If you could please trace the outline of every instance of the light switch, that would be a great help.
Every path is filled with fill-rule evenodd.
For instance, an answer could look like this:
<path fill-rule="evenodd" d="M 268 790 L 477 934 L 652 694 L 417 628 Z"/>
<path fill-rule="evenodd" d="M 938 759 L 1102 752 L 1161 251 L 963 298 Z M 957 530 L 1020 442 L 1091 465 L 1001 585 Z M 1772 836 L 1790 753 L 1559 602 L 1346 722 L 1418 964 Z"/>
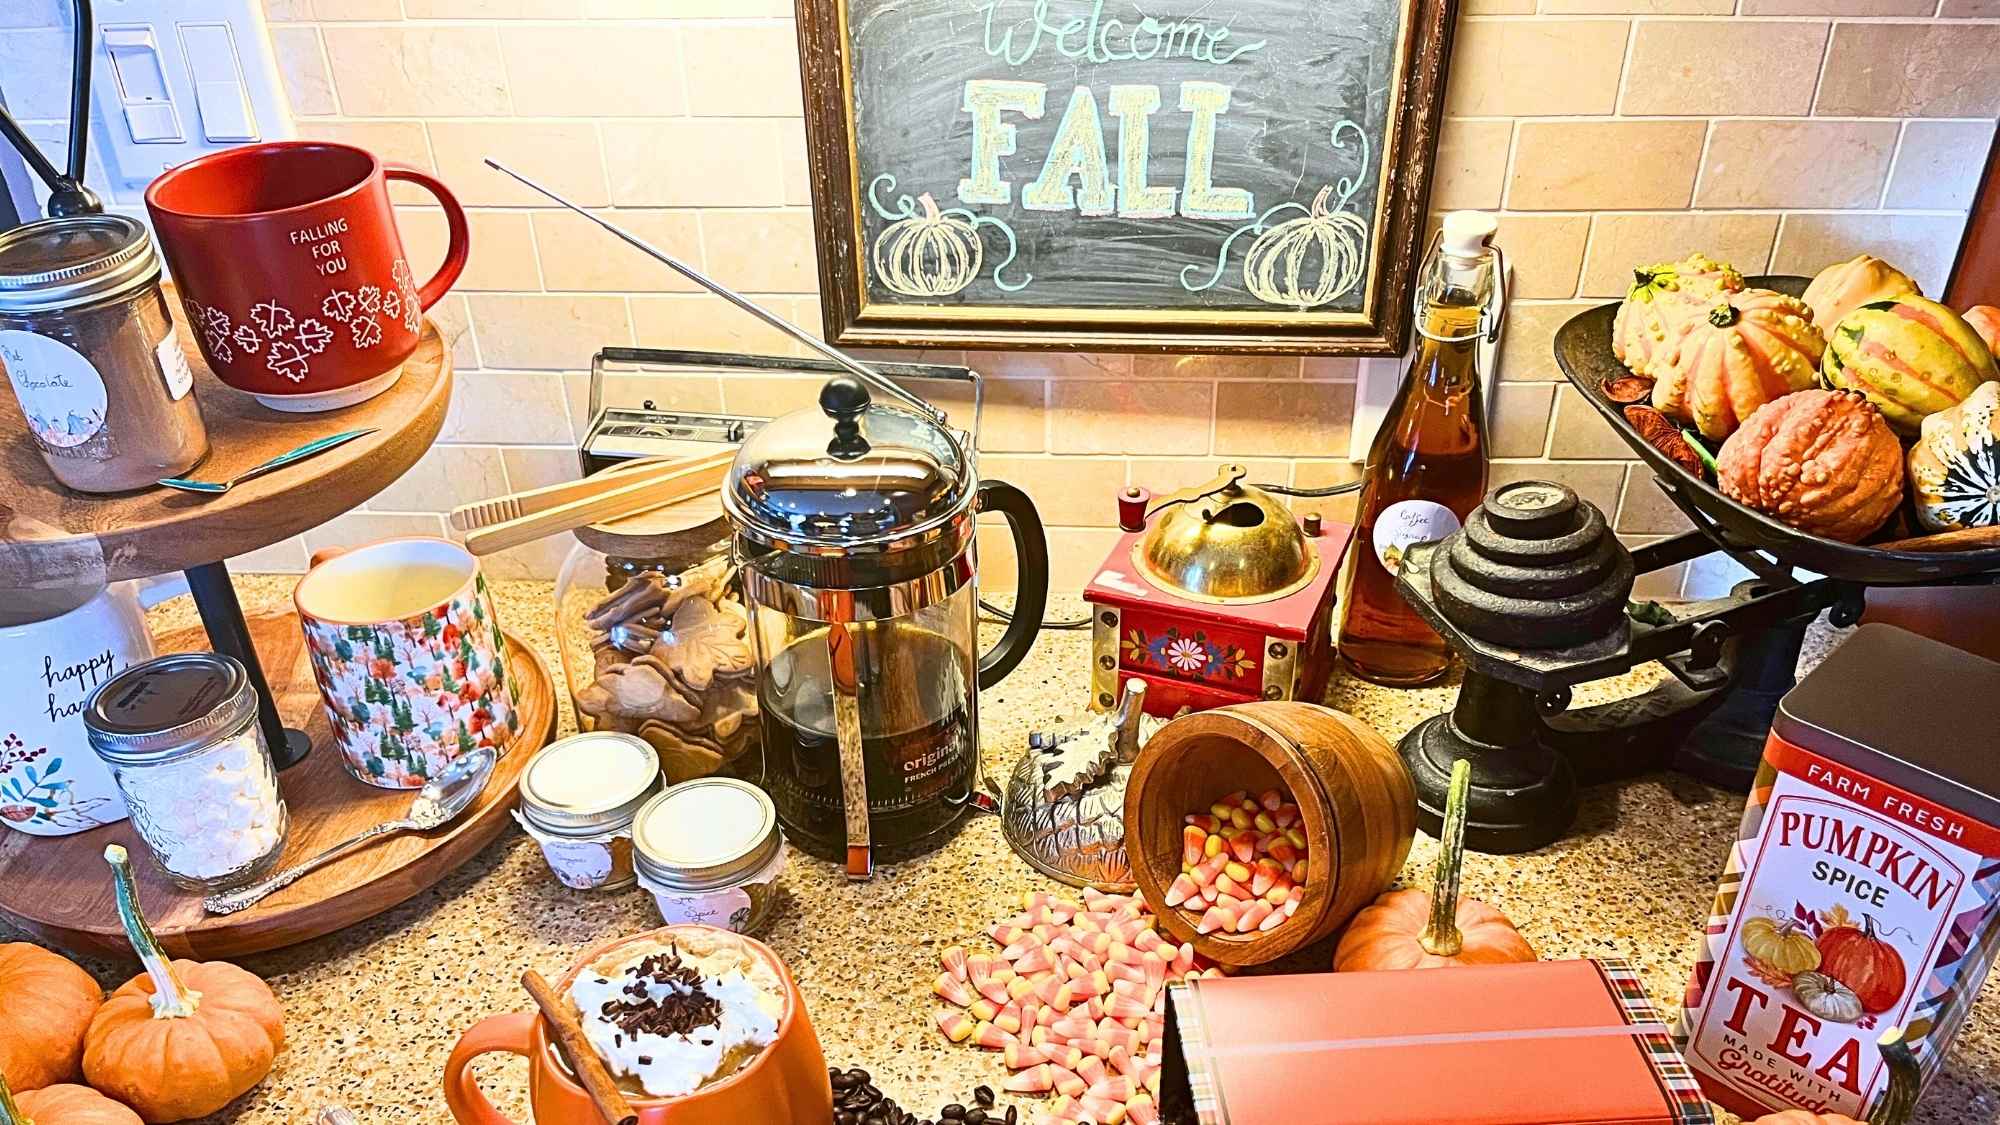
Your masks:
<path fill-rule="evenodd" d="M 259 139 L 254 113 L 247 98 L 242 73 L 231 30 L 227 23 L 180 23 L 178 30 L 193 82 L 197 107 L 204 139 L 211 142 L 245 142 Z"/>
<path fill-rule="evenodd" d="M 141 144 L 177 143 L 183 139 L 179 115 L 174 105 L 153 27 L 145 24 L 105 25 L 101 29 L 106 49 L 111 57 L 116 95 L 132 141 Z"/>

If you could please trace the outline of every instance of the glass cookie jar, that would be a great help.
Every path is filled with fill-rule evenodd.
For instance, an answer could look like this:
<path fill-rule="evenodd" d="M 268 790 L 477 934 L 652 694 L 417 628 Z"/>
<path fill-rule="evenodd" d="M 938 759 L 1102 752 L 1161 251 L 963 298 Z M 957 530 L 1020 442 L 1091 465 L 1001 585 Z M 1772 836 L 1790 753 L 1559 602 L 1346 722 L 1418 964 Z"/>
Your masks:
<path fill-rule="evenodd" d="M 668 785 L 716 774 L 756 778 L 762 770 L 754 659 L 746 609 L 728 551 L 728 528 L 713 494 L 659 510 L 577 530 L 578 543 L 564 562 L 556 587 L 556 618 L 562 665 L 581 731 L 617 731 L 641 738 L 655 750 Z"/>

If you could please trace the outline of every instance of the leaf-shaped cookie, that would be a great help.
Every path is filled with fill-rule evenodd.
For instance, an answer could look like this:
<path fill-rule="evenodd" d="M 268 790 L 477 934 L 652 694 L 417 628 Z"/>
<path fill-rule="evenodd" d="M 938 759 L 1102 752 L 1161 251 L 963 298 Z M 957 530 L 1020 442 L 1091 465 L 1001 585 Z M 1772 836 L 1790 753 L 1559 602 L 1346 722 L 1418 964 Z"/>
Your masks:
<path fill-rule="evenodd" d="M 705 598 L 689 598 L 675 609 L 670 627 L 654 646 L 653 655 L 672 667 L 689 687 L 697 691 L 706 691 L 716 674 L 732 675 L 746 671 L 753 662 L 743 619 L 719 609 Z"/>
<path fill-rule="evenodd" d="M 656 718 L 668 722 L 685 722 L 696 717 L 700 711 L 680 695 L 657 668 L 649 664 L 636 662 L 611 669 L 598 679 L 597 684 L 609 694 L 607 708 L 611 713 L 632 718 Z"/>

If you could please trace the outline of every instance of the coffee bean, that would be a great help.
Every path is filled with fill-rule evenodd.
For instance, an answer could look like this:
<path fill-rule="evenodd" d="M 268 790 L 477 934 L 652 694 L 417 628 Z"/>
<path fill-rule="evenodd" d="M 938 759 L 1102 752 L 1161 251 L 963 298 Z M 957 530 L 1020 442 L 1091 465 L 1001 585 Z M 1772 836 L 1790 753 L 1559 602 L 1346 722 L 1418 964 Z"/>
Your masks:
<path fill-rule="evenodd" d="M 869 1072 L 860 1068 L 856 1067 L 848 1069 L 847 1074 L 850 1080 L 858 1084 L 867 1084 L 871 1079 Z"/>
<path fill-rule="evenodd" d="M 940 1112 L 940 1118 L 947 1120 L 959 1120 L 964 1118 L 967 1112 L 966 1107 L 961 1104 L 953 1103 L 945 1106 Z"/>
<path fill-rule="evenodd" d="M 991 1109 L 995 1104 L 995 1093 L 989 1086 L 981 1085 L 973 1089 L 974 1099 L 978 1106 Z"/>
<path fill-rule="evenodd" d="M 982 1108 L 973 1108 L 967 1114 L 965 1118 L 966 1125 L 986 1125 L 988 1118 L 986 1110 Z"/>

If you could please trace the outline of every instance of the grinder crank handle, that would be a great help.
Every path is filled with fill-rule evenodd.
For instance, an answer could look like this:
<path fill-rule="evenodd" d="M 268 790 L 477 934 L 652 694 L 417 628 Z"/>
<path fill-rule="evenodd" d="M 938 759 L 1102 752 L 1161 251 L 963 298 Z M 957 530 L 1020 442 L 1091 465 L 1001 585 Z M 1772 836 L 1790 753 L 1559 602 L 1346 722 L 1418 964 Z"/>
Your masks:
<path fill-rule="evenodd" d="M 1045 531 L 1031 499 L 1017 487 L 1000 480 L 981 480 L 977 496 L 979 511 L 998 511 L 1009 523 L 1017 560 L 1017 591 L 1011 619 L 1001 638 L 992 649 L 981 656 L 978 669 L 978 686 L 982 689 L 995 685 L 1017 666 L 1029 651 L 1041 626 L 1048 596 L 1049 562 Z"/>

